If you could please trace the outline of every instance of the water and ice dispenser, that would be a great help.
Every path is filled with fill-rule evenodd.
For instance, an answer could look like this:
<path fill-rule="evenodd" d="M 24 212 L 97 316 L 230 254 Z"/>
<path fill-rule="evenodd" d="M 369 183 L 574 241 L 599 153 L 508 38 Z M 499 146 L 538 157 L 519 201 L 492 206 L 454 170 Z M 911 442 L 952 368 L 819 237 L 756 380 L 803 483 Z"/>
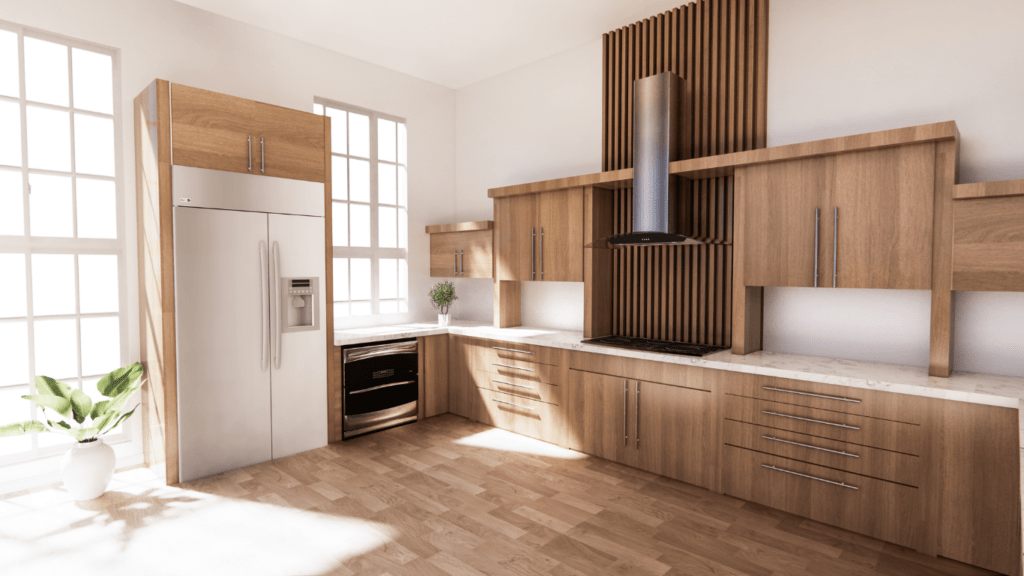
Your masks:
<path fill-rule="evenodd" d="M 313 277 L 304 278 L 282 278 L 280 307 L 281 313 L 281 332 L 290 332 L 314 330 L 319 330 L 319 314 L 317 308 L 319 304 L 319 278 Z"/>

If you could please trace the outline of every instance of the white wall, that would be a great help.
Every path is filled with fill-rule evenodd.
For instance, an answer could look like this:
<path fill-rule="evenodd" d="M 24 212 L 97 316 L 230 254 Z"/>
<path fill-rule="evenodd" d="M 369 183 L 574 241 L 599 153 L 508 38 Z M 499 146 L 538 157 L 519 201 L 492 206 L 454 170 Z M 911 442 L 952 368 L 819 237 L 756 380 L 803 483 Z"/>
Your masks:
<path fill-rule="evenodd" d="M 453 90 L 168 0 L 0 0 L 0 19 L 120 49 L 123 159 L 127 219 L 126 223 L 130 337 L 129 361 L 139 359 L 137 267 L 132 99 L 156 78 L 311 112 L 315 95 L 407 118 L 408 123 L 410 260 L 410 311 L 409 315 L 364 318 L 363 323 L 393 323 L 431 318 L 432 312 L 425 296 L 429 285 L 429 241 L 422 228 L 428 224 L 454 221 L 455 95 Z M 5 469 L 5 477 L 15 472 Z"/>
<path fill-rule="evenodd" d="M 601 171 L 602 41 L 597 39 L 583 46 L 458 90 L 456 96 L 456 221 L 484 220 L 493 218 L 493 201 L 486 195 L 489 188 Z M 583 331 L 583 283 L 525 283 L 522 295 L 522 320 L 524 325 Z M 455 309 L 456 318 L 490 322 L 493 318 L 492 283 L 488 280 L 457 280 L 457 290 L 461 295 Z"/>
<path fill-rule="evenodd" d="M 768 108 L 768 133 L 771 146 L 955 119 L 961 132 L 961 183 L 1024 178 L 1024 38 L 1019 29 L 1024 20 L 1024 2 L 1013 0 L 956 1 L 950 0 L 863 0 L 856 2 L 823 2 L 819 0 L 771 0 L 770 9 Z M 893 291 L 769 289 L 765 301 L 765 348 L 771 350 L 926 366 L 930 307 L 927 292 Z M 1024 294 L 1020 293 L 956 293 L 954 364 L 957 370 L 1024 376 Z"/>

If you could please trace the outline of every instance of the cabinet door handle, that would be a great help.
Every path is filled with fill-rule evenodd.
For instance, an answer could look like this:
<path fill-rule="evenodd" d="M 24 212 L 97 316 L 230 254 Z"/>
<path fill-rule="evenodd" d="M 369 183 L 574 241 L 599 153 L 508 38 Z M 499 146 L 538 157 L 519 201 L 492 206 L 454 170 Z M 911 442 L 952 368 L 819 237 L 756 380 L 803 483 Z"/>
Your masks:
<path fill-rule="evenodd" d="M 534 370 L 532 369 L 527 368 L 508 365 L 497 363 L 492 363 L 492 365 L 502 367 L 522 370 L 525 371 L 534 372 Z"/>
<path fill-rule="evenodd" d="M 464 275 L 464 254 L 462 250 L 460 250 L 459 253 L 459 265 L 460 275 Z"/>
<path fill-rule="evenodd" d="M 855 403 L 861 403 L 860 400 L 824 395 L 810 393 L 783 389 L 773 387 L 763 386 L 764 390 L 787 393 L 794 394 L 839 401 Z"/>
<path fill-rule="evenodd" d="M 544 230 L 541 226 L 540 245 L 540 262 L 541 282 L 544 278 Z"/>
<path fill-rule="evenodd" d="M 411 384 L 415 384 L 418 382 L 415 380 L 406 381 L 381 385 L 361 390 L 349 392 L 350 395 L 362 394 L 363 393 L 371 392 L 387 388 L 404 385 Z"/>
<path fill-rule="evenodd" d="M 824 479 L 787 470 L 766 464 L 762 464 L 762 467 L 781 472 L 829 484 L 855 490 L 859 489 L 854 486 L 846 484 L 842 482 L 837 482 Z"/>
<path fill-rule="evenodd" d="M 509 382 L 505 381 L 501 381 L 494 379 L 491 381 L 499 384 L 503 384 L 520 388 L 531 390 L 535 390 L 535 388 L 519 384 Z"/>
<path fill-rule="evenodd" d="M 453 264 L 453 275 L 457 276 L 458 274 L 458 251 L 454 251 Z"/>
<path fill-rule="evenodd" d="M 264 137 L 261 137 L 260 143 L 261 149 L 261 173 L 265 173 L 265 167 L 264 144 Z"/>
<path fill-rule="evenodd" d="M 252 173 L 252 160 L 251 155 L 252 157 L 251 144 L 251 136 L 250 134 L 247 138 L 248 146 L 248 171 Z"/>
<path fill-rule="evenodd" d="M 819 269 L 819 234 L 820 212 L 820 208 L 815 208 L 815 225 L 814 248 L 814 287 L 818 287 Z"/>
<path fill-rule="evenodd" d="M 843 424 L 835 423 L 788 415 L 767 411 L 762 411 L 763 414 L 792 419 L 836 427 L 854 430 L 860 430 L 860 428 Z"/>
<path fill-rule="evenodd" d="M 837 257 L 838 235 L 838 207 L 834 207 L 834 233 L 833 244 L 834 248 L 833 255 L 833 288 L 837 287 Z"/>
<path fill-rule="evenodd" d="M 854 454 L 848 453 L 844 451 L 838 451 L 795 442 L 785 440 L 773 437 L 761 435 L 763 439 L 784 443 L 801 447 L 813 449 L 854 458 L 859 458 L 859 456 Z"/>
<path fill-rule="evenodd" d="M 635 385 L 635 422 L 634 420 L 635 428 L 635 447 L 638 448 L 640 439 L 639 436 L 639 416 L 640 394 L 640 383 L 638 380 Z"/>
<path fill-rule="evenodd" d="M 534 355 L 534 352 L 530 351 L 513 349 L 506 348 L 494 346 L 492 346 L 493 349 L 507 351 L 522 353 L 527 354 Z"/>
<path fill-rule="evenodd" d="M 536 235 L 535 228 L 531 228 L 531 280 L 535 280 L 536 278 L 535 264 L 536 248 L 535 244 L 536 242 Z"/>
<path fill-rule="evenodd" d="M 624 447 L 628 446 L 628 428 L 627 424 L 628 416 L 628 380 L 624 380 L 624 389 L 623 387 L 624 398 L 623 402 L 624 408 L 623 422 L 624 440 Z"/>
<path fill-rule="evenodd" d="M 498 399 L 492 399 L 492 401 L 499 403 L 508 405 L 523 409 L 530 410 L 532 411 L 534 409 L 532 407 L 524 406 L 505 401 Z"/>

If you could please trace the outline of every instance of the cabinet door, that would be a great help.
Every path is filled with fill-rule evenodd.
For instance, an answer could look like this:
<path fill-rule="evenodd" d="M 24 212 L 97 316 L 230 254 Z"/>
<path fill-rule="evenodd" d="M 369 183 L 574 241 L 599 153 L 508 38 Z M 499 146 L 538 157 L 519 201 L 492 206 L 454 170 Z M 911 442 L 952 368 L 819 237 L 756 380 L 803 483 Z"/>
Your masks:
<path fill-rule="evenodd" d="M 430 235 L 430 276 L 435 277 L 459 277 L 488 278 L 492 277 L 492 230 L 436 233 Z"/>
<path fill-rule="evenodd" d="M 311 113 L 255 102 L 255 124 L 253 138 L 253 171 L 269 176 L 317 182 L 325 182 L 325 140 L 324 117 Z"/>
<path fill-rule="evenodd" d="M 250 156 L 250 145 L 249 138 L 253 133 L 253 126 L 256 103 L 254 101 L 171 83 L 171 118 L 173 163 L 177 165 L 244 173 L 259 170 L 258 162 L 253 163 L 256 158 Z M 258 153 L 258 146 L 252 149 Z"/>
<path fill-rule="evenodd" d="M 496 254 L 495 269 L 497 280 L 512 281 L 529 281 L 534 279 L 535 261 L 535 234 L 539 233 L 536 222 L 537 194 L 507 197 L 495 200 L 495 225 L 494 236 Z"/>
<path fill-rule="evenodd" d="M 479 393 L 475 383 L 467 356 L 468 347 L 464 339 L 449 335 L 449 365 L 448 369 L 449 383 L 449 412 L 471 419 L 476 418 Z"/>
<path fill-rule="evenodd" d="M 449 335 L 436 335 L 421 338 L 422 346 L 420 353 L 423 359 L 422 365 L 423 369 L 419 376 L 423 381 L 423 394 L 419 401 L 425 406 L 421 412 L 425 418 L 449 412 L 449 361 L 448 357 L 449 341 Z"/>
<path fill-rule="evenodd" d="M 430 277 L 439 277 L 450 278 L 459 276 L 458 252 L 461 245 L 459 232 L 447 232 L 430 234 Z"/>
<path fill-rule="evenodd" d="M 827 236 L 823 236 L 827 245 L 827 285 L 831 286 L 833 243 L 837 255 L 835 265 L 837 287 L 848 288 L 931 289 L 932 242 L 934 194 L 934 144 L 925 144 L 838 155 L 835 159 L 835 173 L 831 205 L 838 208 L 838 234 L 833 235 L 834 212 L 832 207 L 827 215 Z"/>
<path fill-rule="evenodd" d="M 585 453 L 632 466 L 636 466 L 637 454 L 633 441 L 635 431 L 633 398 L 633 382 L 622 378 L 577 371 L 572 371 L 567 405 L 573 408 L 568 412 L 570 441 L 568 445 Z M 576 448 L 572 439 L 579 439 L 580 448 Z"/>
<path fill-rule="evenodd" d="M 583 245 L 584 237 L 583 224 L 584 196 L 582 187 L 568 191 L 543 193 L 538 195 L 539 206 L 538 211 L 539 228 L 537 242 L 537 280 L 552 281 L 583 282 Z"/>
<path fill-rule="evenodd" d="M 710 489 L 714 481 L 715 457 L 714 426 L 712 404 L 712 395 L 709 391 L 645 382 L 637 382 L 633 392 L 639 409 L 636 413 L 638 434 L 631 440 L 638 450 L 639 468 L 685 482 Z"/>
<path fill-rule="evenodd" d="M 744 248 L 746 284 L 750 286 L 774 286 L 815 287 L 815 267 L 816 209 L 820 209 L 822 225 L 826 217 L 823 199 L 826 193 L 826 160 L 821 158 L 776 163 L 749 172 L 744 181 L 746 232 Z M 825 243 L 820 235 L 818 258 L 820 266 Z M 825 285 L 824 267 L 819 266 L 820 272 L 818 286 Z"/>

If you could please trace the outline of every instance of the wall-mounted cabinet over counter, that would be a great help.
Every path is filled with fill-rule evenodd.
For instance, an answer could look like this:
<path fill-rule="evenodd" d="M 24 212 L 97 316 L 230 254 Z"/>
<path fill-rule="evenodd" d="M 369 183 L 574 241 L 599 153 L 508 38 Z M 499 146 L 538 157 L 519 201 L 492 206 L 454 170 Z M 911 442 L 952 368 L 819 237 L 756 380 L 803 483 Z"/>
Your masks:
<path fill-rule="evenodd" d="M 495 266 L 496 279 L 504 281 L 550 281 L 583 282 L 583 234 L 584 188 L 575 188 L 563 191 L 511 196 L 506 198 L 494 198 L 495 232 L 497 246 Z"/>
<path fill-rule="evenodd" d="M 474 222 L 426 226 L 426 231 L 430 236 L 430 277 L 493 278 L 493 221 L 479 221 Z"/>
<path fill-rule="evenodd" d="M 1024 180 L 959 185 L 954 188 L 953 289 L 969 291 L 1024 291 Z"/>

